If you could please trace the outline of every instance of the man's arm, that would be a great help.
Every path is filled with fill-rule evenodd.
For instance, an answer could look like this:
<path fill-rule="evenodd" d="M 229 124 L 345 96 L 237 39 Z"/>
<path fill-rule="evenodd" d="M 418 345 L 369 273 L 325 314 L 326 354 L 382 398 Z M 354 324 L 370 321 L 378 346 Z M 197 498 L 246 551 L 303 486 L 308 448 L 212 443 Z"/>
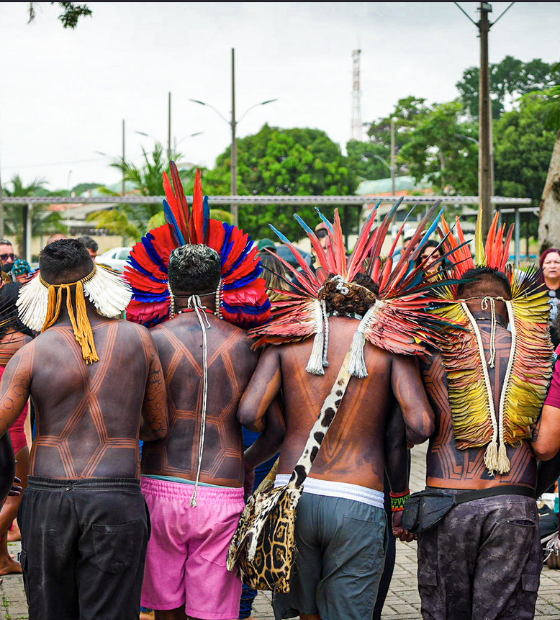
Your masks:
<path fill-rule="evenodd" d="M 533 434 L 532 445 L 533 450 L 538 459 L 542 461 L 547 461 L 554 458 L 560 449 L 560 408 L 550 405 L 545 404 L 540 418 Z"/>
<path fill-rule="evenodd" d="M 409 489 L 409 455 L 406 440 L 406 430 L 400 407 L 395 402 L 388 419 L 384 438 L 385 470 L 392 494 L 404 495 Z M 405 542 L 413 541 L 414 535 L 402 528 L 402 511 L 392 512 L 392 527 L 394 536 Z"/>
<path fill-rule="evenodd" d="M 281 387 L 281 376 L 280 357 L 277 347 L 271 346 L 265 350 L 261 356 L 256 369 L 239 404 L 237 415 L 238 421 L 251 431 L 260 432 L 264 431 L 264 415 L 276 397 Z"/>
<path fill-rule="evenodd" d="M 414 356 L 393 355 L 391 380 L 393 392 L 401 408 L 406 428 L 406 434 L 407 440 L 414 444 L 420 444 L 427 440 L 433 433 L 435 429 L 435 415 L 430 405 L 421 379 L 418 360 Z"/>
<path fill-rule="evenodd" d="M 144 441 L 151 441 L 163 438 L 167 435 L 168 426 L 167 397 L 166 388 L 161 363 L 155 345 L 151 336 L 147 330 L 142 330 L 142 337 L 148 365 L 148 376 L 145 390 L 140 431 L 140 439 Z"/>
<path fill-rule="evenodd" d="M 2 436 L 15 421 L 23 409 L 29 397 L 32 372 L 34 348 L 33 343 L 21 348 L 12 358 L 6 367 L 0 385 L 0 436 Z"/>
<path fill-rule="evenodd" d="M 280 405 L 276 398 L 267 411 L 265 416 L 266 422 L 266 426 L 264 431 L 259 437 L 244 453 L 245 463 L 247 469 L 252 469 L 265 462 L 270 459 L 278 453 L 282 444 L 285 434 L 285 424 Z"/>

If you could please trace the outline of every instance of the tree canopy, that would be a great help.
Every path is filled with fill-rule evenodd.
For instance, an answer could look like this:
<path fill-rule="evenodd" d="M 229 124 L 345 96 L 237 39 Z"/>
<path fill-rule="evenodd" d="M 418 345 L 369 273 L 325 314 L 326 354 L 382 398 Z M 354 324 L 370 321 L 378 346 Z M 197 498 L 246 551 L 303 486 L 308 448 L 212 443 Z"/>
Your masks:
<path fill-rule="evenodd" d="M 355 173 L 349 169 L 347 158 L 343 156 L 339 145 L 333 142 L 323 130 L 303 128 L 282 129 L 265 125 L 258 133 L 238 140 L 238 195 L 280 195 L 302 196 L 311 195 L 350 195 L 354 193 L 357 183 Z M 256 206 L 248 205 L 240 207 L 240 226 L 256 238 L 270 237 L 271 233 L 268 223 L 272 223 L 290 238 L 299 239 L 302 235 L 302 230 L 293 217 L 295 209 L 291 207 L 281 208 L 276 205 Z M 228 195 L 231 189 L 231 150 L 229 146 L 217 159 L 214 169 L 207 171 L 203 179 L 204 192 L 210 195 Z M 318 219 L 313 207 L 297 207 L 297 213 L 311 224 Z M 333 208 L 324 208 L 327 217 L 333 217 Z"/>
<path fill-rule="evenodd" d="M 58 5 L 62 10 L 58 17 L 64 28 L 75 29 L 80 18 L 92 15 L 92 11 L 87 4 L 79 4 L 72 2 L 50 2 L 51 5 Z M 29 18 L 28 23 L 31 23 L 36 17 L 36 6 L 41 3 L 33 2 L 29 2 L 28 7 L 28 12 Z"/>
<path fill-rule="evenodd" d="M 510 106 L 521 96 L 535 90 L 542 90 L 554 85 L 555 81 L 554 76 L 553 65 L 538 59 L 525 62 L 508 55 L 500 63 L 490 63 L 490 93 L 492 101 L 492 114 L 494 119 L 499 119 L 506 110 L 506 106 Z M 470 67 L 464 70 L 462 77 L 456 85 L 466 109 L 473 119 L 478 119 L 479 111 L 479 84 L 480 74 L 479 67 Z"/>

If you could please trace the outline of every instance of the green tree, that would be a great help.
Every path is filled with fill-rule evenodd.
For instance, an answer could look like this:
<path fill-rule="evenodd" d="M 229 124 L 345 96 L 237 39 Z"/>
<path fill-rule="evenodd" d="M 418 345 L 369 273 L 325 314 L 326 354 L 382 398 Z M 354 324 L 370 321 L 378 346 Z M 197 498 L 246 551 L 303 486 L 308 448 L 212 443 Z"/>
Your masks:
<path fill-rule="evenodd" d="M 558 247 L 560 243 L 560 62 L 551 67 L 557 83 L 550 88 L 534 92 L 524 97 L 524 101 L 533 100 L 539 101 L 542 105 L 546 115 L 545 124 L 546 129 L 556 134 L 541 200 L 539 226 L 538 232 L 541 252 L 551 246 Z"/>
<path fill-rule="evenodd" d="M 494 124 L 495 194 L 510 197 L 528 197 L 532 199 L 535 206 L 539 203 L 546 179 L 548 166 L 556 137 L 556 132 L 547 127 L 548 110 L 542 99 L 537 96 L 523 98 L 519 110 L 508 111 Z"/>
<path fill-rule="evenodd" d="M 477 193 L 477 176 L 478 158 L 477 127 L 476 123 L 464 121 L 464 106 L 459 100 L 446 103 L 433 105 L 418 116 L 407 136 L 407 140 L 400 150 L 398 158 L 401 164 L 406 166 L 410 173 L 417 181 L 426 178 L 442 193 L 472 195 Z"/>
<path fill-rule="evenodd" d="M 35 204 L 33 207 L 31 220 L 32 236 L 49 235 L 58 232 L 66 233 L 67 229 L 63 222 L 62 216 L 60 212 L 49 211 L 47 205 Z M 5 232 L 10 236 L 15 237 L 19 255 L 23 257 L 24 209 L 22 204 L 11 204 L 4 207 L 6 216 L 5 221 Z M 41 195 L 47 182 L 44 178 L 37 178 L 30 184 L 25 186 L 20 176 L 15 174 L 10 181 L 11 188 L 3 187 L 1 192 L 8 197 L 24 197 Z"/>
<path fill-rule="evenodd" d="M 387 178 L 390 174 L 390 144 L 351 140 L 346 144 L 348 168 L 356 175 L 358 181 Z"/>
<path fill-rule="evenodd" d="M 347 195 L 355 193 L 356 178 L 347 165 L 347 158 L 342 155 L 339 145 L 335 144 L 322 130 L 303 128 L 282 129 L 264 125 L 257 134 L 238 140 L 238 195 L 280 195 L 301 196 L 312 195 Z M 256 238 L 270 237 L 271 233 L 267 223 L 272 223 L 291 239 L 301 238 L 303 232 L 293 217 L 296 208 L 273 205 L 259 206 L 246 205 L 240 208 L 240 226 Z M 215 168 L 204 175 L 203 185 L 205 193 L 212 195 L 228 195 L 231 188 L 231 152 L 229 148 L 217 158 Z M 297 207 L 297 212 L 312 225 L 318 219 L 313 207 Z M 347 233 L 351 226 L 352 213 L 349 208 L 344 208 L 343 213 Z M 328 217 L 333 217 L 334 208 L 321 208 Z"/>
<path fill-rule="evenodd" d="M 138 241 L 149 230 L 163 221 L 162 205 L 157 203 L 149 204 L 142 203 L 138 204 L 120 204 L 115 208 L 93 212 L 88 217 L 88 221 L 96 221 L 96 227 L 107 230 L 116 235 L 122 236 L 125 243 Z M 169 163 L 165 157 L 163 146 L 157 142 L 153 151 L 149 153 L 143 149 L 143 165 L 139 167 L 133 163 L 116 157 L 110 165 L 120 170 L 125 181 L 131 183 L 141 196 L 164 196 L 163 172 L 169 168 Z M 100 188 L 100 192 L 113 196 L 119 195 L 106 188 Z M 187 170 L 180 173 L 183 178 L 191 172 Z M 180 159 L 180 154 L 172 154 L 172 159 Z M 161 214 L 156 220 L 152 218 Z"/>
<path fill-rule="evenodd" d="M 492 113 L 494 119 L 499 119 L 504 112 L 506 105 L 511 104 L 520 96 L 536 90 L 546 89 L 555 83 L 554 73 L 551 65 L 539 59 L 525 62 L 508 55 L 498 63 L 490 63 L 490 93 L 492 101 Z M 471 117 L 477 119 L 479 112 L 479 67 L 470 67 L 464 70 L 461 80 L 456 85 L 467 110 Z"/>
<path fill-rule="evenodd" d="M 77 4 L 73 2 L 50 2 L 51 5 L 58 5 L 62 10 L 58 17 L 65 29 L 68 28 L 74 29 L 77 25 L 80 17 L 92 16 L 92 11 L 87 4 Z M 31 23 L 36 17 L 36 6 L 41 3 L 34 2 L 30 2 L 28 6 L 28 12 L 29 18 L 28 23 Z"/>

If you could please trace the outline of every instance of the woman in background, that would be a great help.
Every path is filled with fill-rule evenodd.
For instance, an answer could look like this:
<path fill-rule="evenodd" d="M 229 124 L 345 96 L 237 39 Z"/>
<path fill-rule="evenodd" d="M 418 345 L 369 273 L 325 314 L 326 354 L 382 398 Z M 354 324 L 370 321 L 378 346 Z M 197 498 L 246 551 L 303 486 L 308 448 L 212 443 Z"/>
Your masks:
<path fill-rule="evenodd" d="M 550 320 L 551 328 L 551 338 L 555 349 L 560 343 L 560 333 L 555 326 L 558 313 L 558 306 L 560 302 L 560 249 L 554 248 L 549 248 L 540 256 L 540 267 L 542 270 L 543 282 L 548 289 L 549 299 L 551 306 Z"/>
<path fill-rule="evenodd" d="M 17 351 L 33 339 L 33 333 L 21 323 L 17 317 L 17 310 L 16 303 L 19 291 L 22 285 L 16 282 L 10 282 L 4 284 L 0 290 L 0 306 L 2 319 L 6 319 L 6 323 L 0 325 L 0 378 L 7 364 Z M 20 563 L 14 560 L 8 552 L 8 533 L 13 521 L 16 517 L 21 503 L 22 494 L 18 496 L 8 496 L 0 512 L 0 575 L 4 575 L 23 572 Z M 27 477 L 29 466 L 29 452 L 24 427 L 29 408 L 28 403 L 20 415 L 9 430 L 12 445 L 16 461 L 16 476 L 21 479 L 21 485 L 24 489 L 27 485 Z"/>

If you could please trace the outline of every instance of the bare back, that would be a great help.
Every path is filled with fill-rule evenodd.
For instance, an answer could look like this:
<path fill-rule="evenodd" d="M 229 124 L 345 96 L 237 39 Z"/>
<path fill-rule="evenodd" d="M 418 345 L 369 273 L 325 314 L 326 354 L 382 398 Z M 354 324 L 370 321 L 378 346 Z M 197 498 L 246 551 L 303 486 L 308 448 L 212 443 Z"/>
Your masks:
<path fill-rule="evenodd" d="M 160 435 L 166 431 L 164 388 L 159 362 L 149 332 L 143 327 L 119 320 L 105 319 L 92 312 L 90 318 L 100 361 L 87 366 L 69 323 L 61 321 L 18 351 L 7 366 L 2 382 L 0 412 L 0 421 L 9 427 L 31 394 L 37 412 L 37 433 L 31 453 L 31 475 L 68 479 L 102 477 L 136 478 L 139 474 L 139 451 L 138 442 L 141 416 L 146 417 Z"/>
<path fill-rule="evenodd" d="M 424 381 L 429 398 L 436 415 L 436 433 L 431 441 L 427 458 L 427 484 L 434 487 L 468 489 L 479 489 L 507 484 L 511 484 L 534 487 L 536 483 L 536 460 L 528 441 L 520 441 L 515 447 L 507 446 L 507 453 L 511 463 L 511 470 L 507 474 L 491 476 L 486 467 L 484 461 L 486 446 L 461 450 L 457 449 L 453 433 L 451 410 L 448 397 L 446 376 L 441 357 L 438 353 L 422 369 Z M 496 360 L 494 368 L 488 368 L 494 399 L 495 409 L 499 412 L 499 400 L 506 373 L 511 346 L 511 333 L 504 327 L 498 324 L 496 331 Z M 489 356 L 490 342 L 490 321 L 480 321 L 479 326 L 487 360 Z"/>
<path fill-rule="evenodd" d="M 366 343 L 364 354 L 369 376 L 364 379 L 351 378 L 336 417 L 330 427 L 311 471 L 310 477 L 355 484 L 383 491 L 384 453 L 383 447 L 385 427 L 396 397 L 408 414 L 424 419 L 432 415 L 422 386 L 416 360 L 397 356 Z M 285 406 L 286 434 L 281 452 L 279 473 L 290 474 L 302 453 L 312 427 L 318 416 L 324 401 L 332 388 L 357 328 L 357 320 L 341 317 L 330 318 L 329 363 L 324 376 L 314 376 L 305 371 L 313 345 L 312 338 L 300 343 L 270 348 L 264 355 L 277 355 Z M 267 381 L 266 375 L 257 378 L 258 370 L 253 381 Z"/>
<path fill-rule="evenodd" d="M 196 315 L 192 312 L 182 314 L 151 330 L 162 363 L 167 391 L 169 418 L 169 435 L 164 439 L 143 445 L 142 474 L 171 476 L 194 480 L 197 472 L 203 390 L 203 365 L 202 332 Z M 211 328 L 207 330 L 208 346 L 208 389 L 205 439 L 200 480 L 206 483 L 232 487 L 242 486 L 244 473 L 241 427 L 237 419 L 237 406 L 256 366 L 257 356 L 250 348 L 250 342 L 244 331 L 211 315 L 207 315 Z"/>

